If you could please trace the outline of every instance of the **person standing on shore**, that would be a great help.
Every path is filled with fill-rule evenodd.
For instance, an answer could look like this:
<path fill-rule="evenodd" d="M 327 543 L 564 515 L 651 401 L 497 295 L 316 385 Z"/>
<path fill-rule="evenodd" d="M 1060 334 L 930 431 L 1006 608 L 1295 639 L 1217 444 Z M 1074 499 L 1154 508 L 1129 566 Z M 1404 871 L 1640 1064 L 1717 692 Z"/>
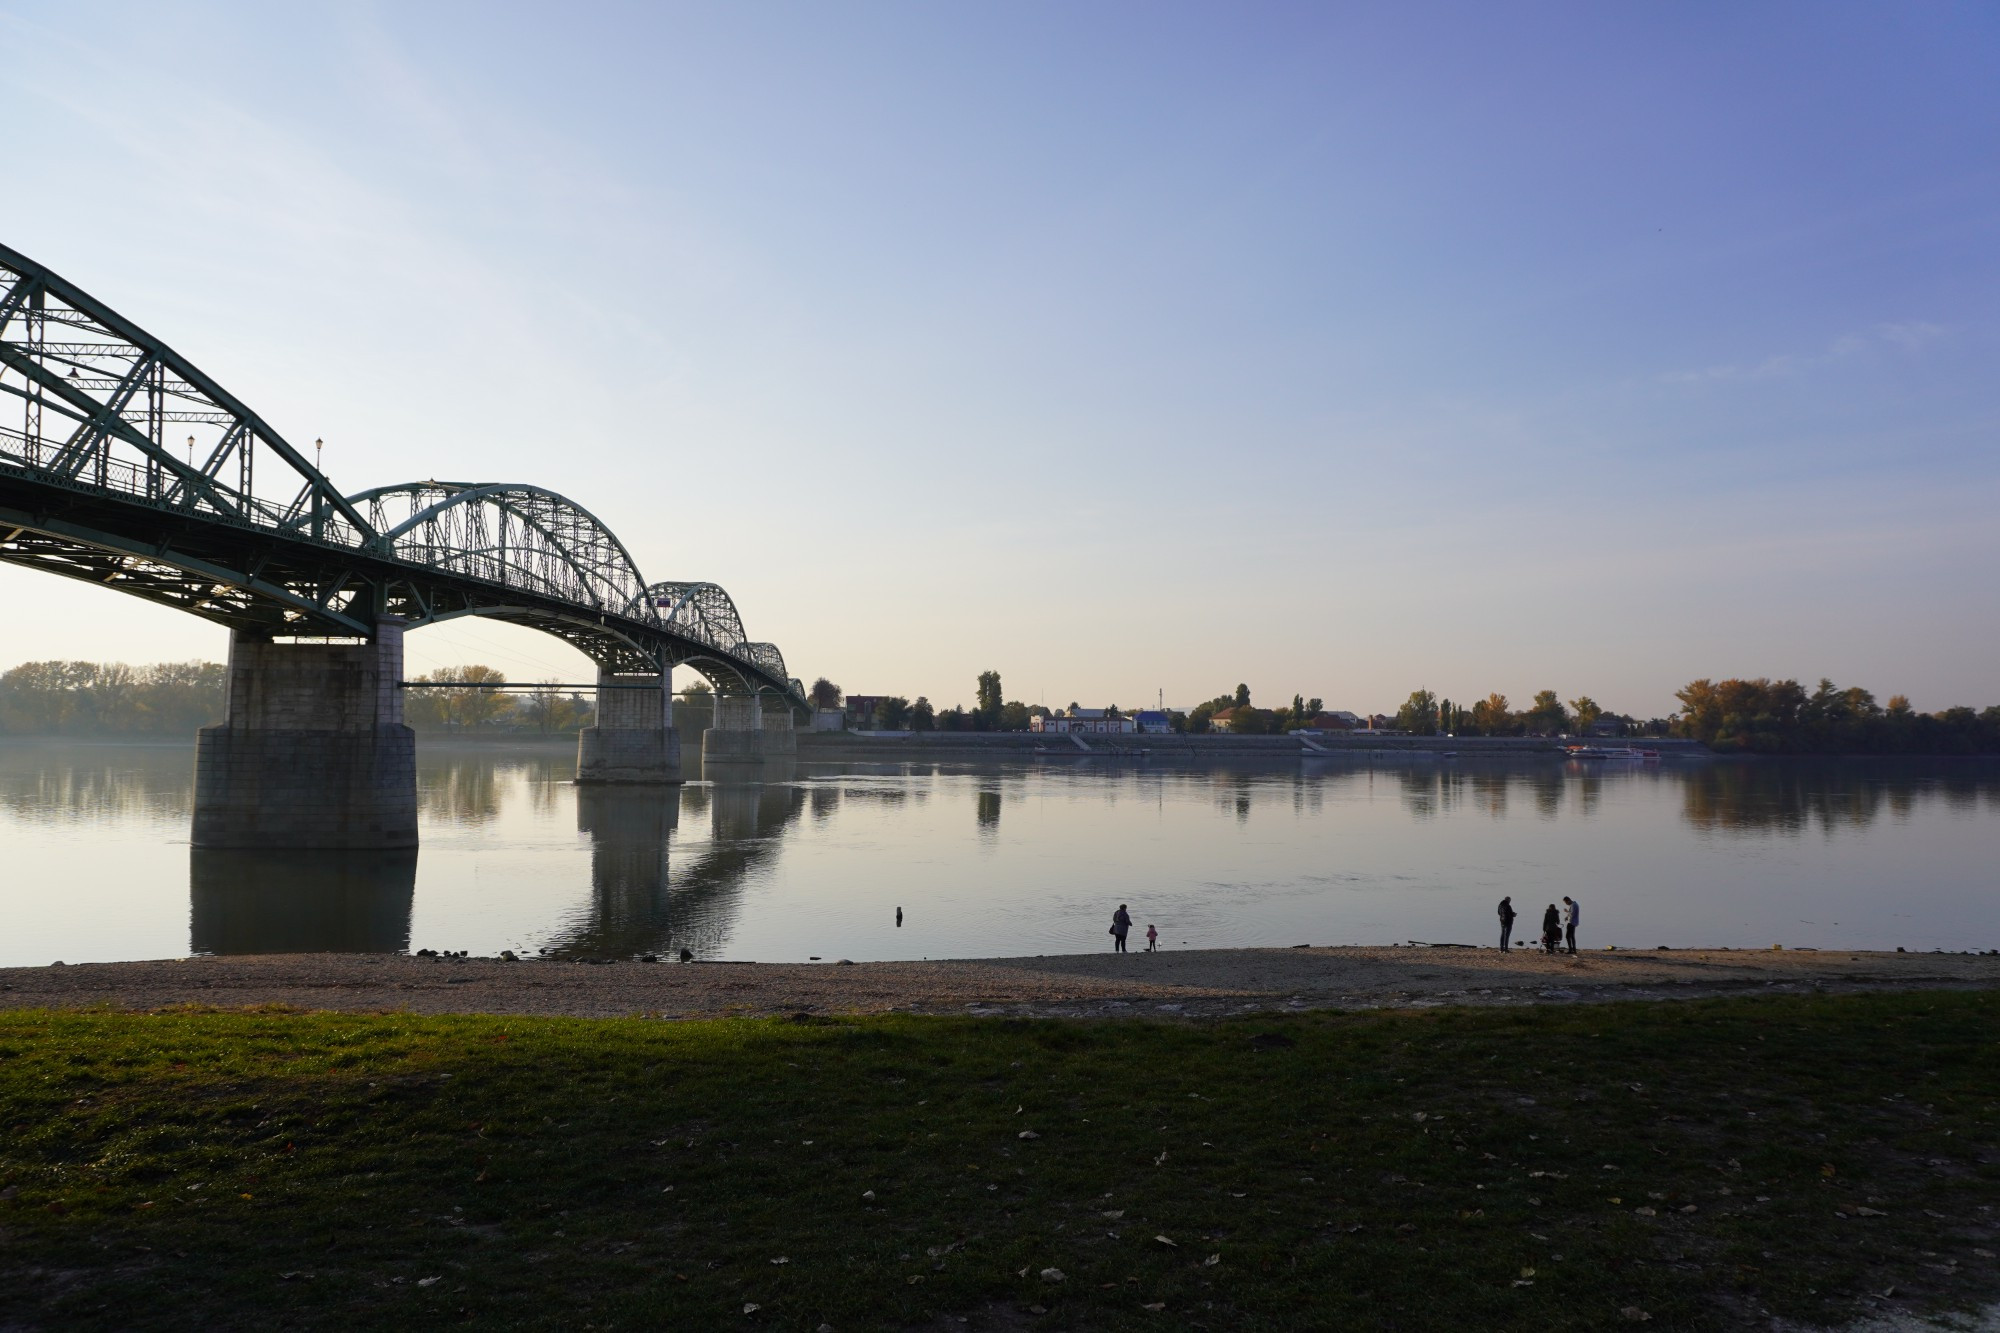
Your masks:
<path fill-rule="evenodd" d="M 1571 897 L 1565 895 L 1562 900 L 1561 919 L 1567 947 L 1567 953 L 1573 956 L 1577 953 L 1576 940 L 1576 930 L 1579 919 L 1579 906 Z"/>
<path fill-rule="evenodd" d="M 1157 951 L 1158 932 L 1154 924 L 1149 923 L 1146 933 L 1147 942 L 1146 951 L 1151 952 Z"/>
<path fill-rule="evenodd" d="M 1110 932 L 1114 939 L 1114 951 L 1121 953 L 1126 952 L 1127 935 L 1131 926 L 1131 920 L 1126 904 L 1121 903 L 1113 916 Z"/>
<path fill-rule="evenodd" d="M 1546 908 L 1543 920 L 1542 941 L 1545 953 L 1557 954 L 1561 937 L 1559 914 L 1555 904 L 1551 903 Z"/>
<path fill-rule="evenodd" d="M 1511 934 L 1517 914 L 1511 903 L 1511 896 L 1505 896 L 1499 901 L 1498 914 L 1500 922 L 1500 948 L 1502 952 L 1510 951 Z"/>

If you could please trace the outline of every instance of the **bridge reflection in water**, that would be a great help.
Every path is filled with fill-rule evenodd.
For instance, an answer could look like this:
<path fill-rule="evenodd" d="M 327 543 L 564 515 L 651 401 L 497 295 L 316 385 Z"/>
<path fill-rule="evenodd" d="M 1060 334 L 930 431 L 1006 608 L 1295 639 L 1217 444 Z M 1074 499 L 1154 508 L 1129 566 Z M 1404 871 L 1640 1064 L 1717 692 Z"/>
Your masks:
<path fill-rule="evenodd" d="M 756 764 L 732 764 L 702 787 L 576 786 L 576 828 L 589 839 L 591 890 L 582 913 L 548 937 L 548 956 L 629 958 L 643 954 L 676 955 L 684 947 L 700 958 L 715 958 L 726 945 L 748 883 L 776 858 L 784 831 L 808 809 L 808 792 L 790 783 L 796 765 L 774 759 Z M 287 852 L 196 848 L 190 862 L 190 952 L 209 954 L 317 952 L 404 952 L 410 947 L 418 852 Z M 678 858 L 669 852 L 685 819 L 690 827 L 705 820 L 709 836 Z"/>
<path fill-rule="evenodd" d="M 409 947 L 417 865 L 416 850 L 384 852 L 280 852 L 194 848 L 190 864 L 190 952 L 206 954 L 245 954 L 311 952 L 403 952 Z"/>

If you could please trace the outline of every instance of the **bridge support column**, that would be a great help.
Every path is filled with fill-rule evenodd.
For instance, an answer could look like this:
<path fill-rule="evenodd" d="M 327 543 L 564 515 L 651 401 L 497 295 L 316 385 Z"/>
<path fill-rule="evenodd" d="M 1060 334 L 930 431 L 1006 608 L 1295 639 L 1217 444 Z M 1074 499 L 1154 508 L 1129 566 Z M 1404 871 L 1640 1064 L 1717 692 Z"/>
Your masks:
<path fill-rule="evenodd" d="M 770 759 L 788 759 L 797 755 L 797 739 L 790 708 L 781 701 L 767 708 L 760 694 L 745 696 L 724 695 L 718 692 L 715 696 L 715 718 L 703 741 L 703 763 L 748 761 L 760 763 Z"/>
<path fill-rule="evenodd" d="M 418 844 L 414 733 L 402 723 L 402 623 L 385 619 L 372 641 L 360 643 L 278 643 L 239 632 L 231 638 L 226 721 L 198 735 L 192 844 L 197 848 L 408 849 Z"/>
<path fill-rule="evenodd" d="M 644 675 L 621 675 L 599 671 L 595 725 L 579 732 L 577 779 L 578 783 L 625 783 L 670 784 L 682 782 L 680 736 L 671 724 L 671 668 Z"/>

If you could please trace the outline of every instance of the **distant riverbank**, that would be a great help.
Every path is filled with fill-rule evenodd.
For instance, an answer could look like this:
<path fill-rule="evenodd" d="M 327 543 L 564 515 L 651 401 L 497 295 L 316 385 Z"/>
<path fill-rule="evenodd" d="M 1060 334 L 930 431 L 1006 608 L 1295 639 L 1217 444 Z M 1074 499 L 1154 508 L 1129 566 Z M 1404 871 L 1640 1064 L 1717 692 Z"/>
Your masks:
<path fill-rule="evenodd" d="M 987 755 L 1068 757 L 1128 755 L 1201 760 L 1240 758 L 1393 755 L 1518 756 L 1536 754 L 1561 757 L 1568 745 L 1587 743 L 1579 738 L 1414 736 L 1359 732 L 1306 738 L 1290 735 L 1178 734 L 1071 735 L 1027 732 L 953 732 L 885 733 L 843 732 L 800 732 L 799 752 L 802 758 Z M 1629 743 L 1657 750 L 1663 758 L 1709 758 L 1713 752 L 1694 740 L 1648 739 Z M 1594 742 L 1611 748 L 1628 744 L 1617 739 Z"/>

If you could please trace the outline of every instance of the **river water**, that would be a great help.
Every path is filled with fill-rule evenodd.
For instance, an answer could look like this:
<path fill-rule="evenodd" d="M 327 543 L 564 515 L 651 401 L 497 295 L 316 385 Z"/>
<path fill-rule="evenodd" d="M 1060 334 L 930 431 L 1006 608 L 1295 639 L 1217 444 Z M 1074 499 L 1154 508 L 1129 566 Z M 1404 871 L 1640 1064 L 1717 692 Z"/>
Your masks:
<path fill-rule="evenodd" d="M 190 849 L 191 747 L 0 742 L 0 966 L 270 951 L 456 949 L 618 957 L 691 948 L 700 957 L 786 961 L 1046 954 L 1106 948 L 1109 913 L 1122 901 L 1170 947 L 1493 941 L 1495 901 L 1512 895 L 1525 937 L 1563 893 L 1581 904 L 1584 947 L 2000 948 L 2000 765 L 1989 761 L 1672 761 L 1647 766 L 1540 759 L 1334 758 L 1229 768 L 1086 759 L 924 764 L 804 763 L 765 782 L 705 782 L 656 791 L 574 787 L 572 748 L 419 745 L 422 851 L 410 855 L 244 854 Z"/>

